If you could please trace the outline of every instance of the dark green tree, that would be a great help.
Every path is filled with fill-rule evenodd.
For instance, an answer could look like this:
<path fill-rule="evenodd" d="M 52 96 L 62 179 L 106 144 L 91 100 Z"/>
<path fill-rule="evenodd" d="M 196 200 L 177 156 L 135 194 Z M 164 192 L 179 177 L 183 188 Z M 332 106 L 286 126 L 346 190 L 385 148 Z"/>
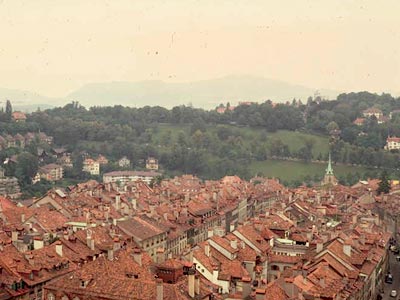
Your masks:
<path fill-rule="evenodd" d="M 391 188 L 387 172 L 384 170 L 381 174 L 379 180 L 380 178 L 380 183 L 379 181 L 377 192 L 379 196 L 381 193 L 385 194 L 389 193 L 389 192 Z"/>
<path fill-rule="evenodd" d="M 16 168 L 15 171 L 15 175 L 19 180 L 22 185 L 30 184 L 32 180 L 32 179 L 36 174 L 38 170 L 38 161 L 37 157 L 28 152 L 24 152 L 19 155 L 18 155 Z"/>
<path fill-rule="evenodd" d="M 7 100 L 6 102 L 6 106 L 5 113 L 8 121 L 12 120 L 11 119 L 12 111 L 12 106 L 10 100 Z"/>

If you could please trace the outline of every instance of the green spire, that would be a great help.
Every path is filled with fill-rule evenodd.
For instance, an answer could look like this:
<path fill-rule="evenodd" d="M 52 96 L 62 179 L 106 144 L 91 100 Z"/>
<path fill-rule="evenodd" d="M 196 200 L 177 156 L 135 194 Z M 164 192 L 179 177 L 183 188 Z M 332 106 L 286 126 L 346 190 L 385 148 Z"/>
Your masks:
<path fill-rule="evenodd" d="M 331 154 L 329 151 L 329 157 L 328 166 L 326 170 L 326 175 L 333 175 L 333 169 L 331 163 Z"/>

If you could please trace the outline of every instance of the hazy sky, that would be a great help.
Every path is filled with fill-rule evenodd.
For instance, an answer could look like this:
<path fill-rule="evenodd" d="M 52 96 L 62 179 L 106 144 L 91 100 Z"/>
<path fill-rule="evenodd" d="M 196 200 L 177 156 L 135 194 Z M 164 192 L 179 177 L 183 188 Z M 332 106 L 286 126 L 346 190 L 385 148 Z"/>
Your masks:
<path fill-rule="evenodd" d="M 0 87 L 32 90 L 48 96 L 63 96 L 86 83 L 101 81 L 131 81 L 153 79 L 172 81 L 187 81 L 213 78 L 233 74 L 238 75 L 247 74 L 282 80 L 315 88 L 355 91 L 362 90 L 400 92 L 400 1 L 300 0 L 280 1 L 258 0 L 229 1 L 159 0 L 128 1 L 120 0 L 34 0 L 0 0 Z"/>

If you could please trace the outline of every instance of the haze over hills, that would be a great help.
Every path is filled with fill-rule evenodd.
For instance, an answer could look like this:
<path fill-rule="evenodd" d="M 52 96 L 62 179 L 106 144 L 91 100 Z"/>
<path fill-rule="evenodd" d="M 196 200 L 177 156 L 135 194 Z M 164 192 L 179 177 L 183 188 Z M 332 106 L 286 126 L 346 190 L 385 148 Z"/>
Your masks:
<path fill-rule="evenodd" d="M 169 108 L 177 105 L 190 104 L 196 107 L 211 109 L 222 103 L 229 102 L 234 105 L 240 101 L 256 101 L 261 102 L 269 99 L 275 102 L 291 101 L 293 98 L 305 100 L 310 96 L 314 95 L 316 89 L 288 83 L 281 81 L 249 76 L 228 76 L 222 78 L 200 81 L 175 83 L 160 81 L 120 82 L 102 82 L 86 84 L 63 98 L 52 98 L 40 95 L 36 93 L 21 90 L 5 89 L 0 89 L 0 98 L 4 103 L 7 98 L 11 100 L 14 107 L 26 111 L 35 110 L 39 105 L 42 109 L 50 107 L 63 105 L 72 101 L 77 101 L 86 107 L 97 106 L 121 105 L 134 107 L 153 106 L 157 105 Z M 337 96 L 338 92 L 323 89 L 318 92 L 323 96 L 331 99 Z"/>
<path fill-rule="evenodd" d="M 195 107 L 200 107 L 210 109 L 215 107 L 219 104 L 229 102 L 234 104 L 240 101 L 264 101 L 269 99 L 276 102 L 281 102 L 290 101 L 294 98 L 306 100 L 309 96 L 314 95 L 315 89 L 308 88 L 303 86 L 291 84 L 281 81 L 249 76 L 229 76 L 217 79 L 180 83 L 172 83 L 160 81 L 124 82 L 94 83 L 88 84 L 75 91 L 68 95 L 68 98 L 79 102 L 84 105 L 108 105 L 117 104 L 140 107 L 147 105 L 153 106 L 158 105 L 168 107 L 172 107 L 178 105 L 191 103 Z M 321 95 L 331 98 L 337 96 L 338 92 L 327 90 L 320 90 Z"/>
<path fill-rule="evenodd" d="M 19 110 L 27 112 L 35 111 L 39 108 L 44 109 L 50 108 L 64 103 L 64 99 L 60 99 L 47 97 L 33 92 L 22 90 L 14 89 L 0 88 L 0 107 L 4 107 L 7 100 L 11 100 L 14 110 Z"/>

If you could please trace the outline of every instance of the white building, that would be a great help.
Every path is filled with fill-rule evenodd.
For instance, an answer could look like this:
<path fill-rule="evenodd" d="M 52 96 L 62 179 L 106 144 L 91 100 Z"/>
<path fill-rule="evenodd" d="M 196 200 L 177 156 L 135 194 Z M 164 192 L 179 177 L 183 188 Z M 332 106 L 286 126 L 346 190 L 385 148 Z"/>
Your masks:
<path fill-rule="evenodd" d="M 100 173 L 100 166 L 99 162 L 96 161 L 92 159 L 88 158 L 84 160 L 83 164 L 83 168 L 82 170 L 91 174 L 92 175 L 99 175 Z"/>
<path fill-rule="evenodd" d="M 387 140 L 385 148 L 387 150 L 396 150 L 400 149 L 400 138 L 398 137 L 388 137 Z"/>
<path fill-rule="evenodd" d="M 118 165 L 121 167 L 129 167 L 131 162 L 130 161 L 125 155 L 124 157 L 123 157 L 118 161 Z"/>
<path fill-rule="evenodd" d="M 140 180 L 145 182 L 148 184 L 156 177 L 161 175 L 160 173 L 152 171 L 112 171 L 114 172 L 105 173 L 103 176 L 103 182 L 106 183 L 119 182 L 122 184 L 124 184 L 129 182 L 136 181 Z"/>

